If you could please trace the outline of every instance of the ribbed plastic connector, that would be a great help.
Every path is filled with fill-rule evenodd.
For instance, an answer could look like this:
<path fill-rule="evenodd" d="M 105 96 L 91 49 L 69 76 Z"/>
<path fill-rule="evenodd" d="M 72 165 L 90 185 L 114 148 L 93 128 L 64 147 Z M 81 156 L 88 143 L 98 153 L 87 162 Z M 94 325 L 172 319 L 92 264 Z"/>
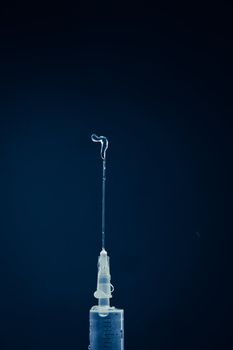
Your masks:
<path fill-rule="evenodd" d="M 97 285 L 97 289 L 94 294 L 95 298 L 99 299 L 99 305 L 105 306 L 109 305 L 109 299 L 112 297 L 113 287 L 110 281 L 111 280 L 109 258 L 105 249 L 102 249 L 102 250 L 98 259 L 98 268 Z"/>

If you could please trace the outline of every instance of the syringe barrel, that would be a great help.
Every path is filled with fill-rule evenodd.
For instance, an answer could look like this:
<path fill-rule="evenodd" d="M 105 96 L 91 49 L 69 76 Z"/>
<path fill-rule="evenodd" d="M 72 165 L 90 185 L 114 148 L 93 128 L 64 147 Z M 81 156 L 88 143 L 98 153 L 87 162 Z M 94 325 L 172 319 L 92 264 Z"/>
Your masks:
<path fill-rule="evenodd" d="M 89 350 L 124 350 L 124 310 L 112 307 L 106 308 L 102 308 L 98 306 L 94 306 L 90 311 L 90 345 Z"/>

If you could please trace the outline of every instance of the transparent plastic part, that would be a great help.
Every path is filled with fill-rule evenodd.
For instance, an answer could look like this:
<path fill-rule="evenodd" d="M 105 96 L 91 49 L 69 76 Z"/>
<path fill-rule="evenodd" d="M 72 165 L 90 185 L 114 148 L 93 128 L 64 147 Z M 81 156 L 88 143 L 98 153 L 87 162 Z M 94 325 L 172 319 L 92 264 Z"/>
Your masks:
<path fill-rule="evenodd" d="M 93 306 L 90 311 L 90 343 L 89 350 L 124 350 L 124 311 L 121 309 L 117 309 L 113 307 L 104 308 L 99 306 Z"/>

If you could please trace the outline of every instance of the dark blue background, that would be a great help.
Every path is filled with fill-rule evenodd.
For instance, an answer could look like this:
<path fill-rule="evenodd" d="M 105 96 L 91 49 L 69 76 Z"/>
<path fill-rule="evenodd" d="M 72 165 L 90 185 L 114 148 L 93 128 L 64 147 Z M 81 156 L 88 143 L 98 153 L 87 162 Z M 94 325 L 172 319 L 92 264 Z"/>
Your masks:
<path fill-rule="evenodd" d="M 27 349 L 88 349 L 88 311 L 95 302 L 93 295 L 96 287 L 96 265 L 101 243 L 101 164 L 98 145 L 91 143 L 90 136 L 93 132 L 108 136 L 110 145 L 107 156 L 106 243 L 111 259 L 112 282 L 115 288 L 112 304 L 125 309 L 125 342 L 128 349 L 230 349 L 232 273 L 231 266 L 232 220 L 232 38 L 230 34 L 230 12 L 224 6 L 196 7 L 177 3 L 144 8 L 137 6 L 116 8 L 103 6 L 40 8 L 35 5 L 24 7 L 3 7 L 1 15 L 0 152 L 1 206 L 0 235 L 0 350 Z"/>

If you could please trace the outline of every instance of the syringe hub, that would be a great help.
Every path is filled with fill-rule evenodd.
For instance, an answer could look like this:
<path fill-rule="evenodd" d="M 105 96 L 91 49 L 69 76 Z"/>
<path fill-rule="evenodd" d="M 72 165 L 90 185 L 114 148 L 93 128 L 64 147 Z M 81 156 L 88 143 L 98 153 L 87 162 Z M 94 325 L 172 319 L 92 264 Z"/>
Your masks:
<path fill-rule="evenodd" d="M 113 287 L 110 282 L 111 278 L 110 273 L 110 269 L 109 258 L 105 249 L 103 248 L 98 259 L 98 270 L 97 285 L 97 289 L 95 293 L 94 294 L 95 298 L 99 299 L 99 305 L 104 306 L 109 306 L 109 300 L 112 296 Z"/>

